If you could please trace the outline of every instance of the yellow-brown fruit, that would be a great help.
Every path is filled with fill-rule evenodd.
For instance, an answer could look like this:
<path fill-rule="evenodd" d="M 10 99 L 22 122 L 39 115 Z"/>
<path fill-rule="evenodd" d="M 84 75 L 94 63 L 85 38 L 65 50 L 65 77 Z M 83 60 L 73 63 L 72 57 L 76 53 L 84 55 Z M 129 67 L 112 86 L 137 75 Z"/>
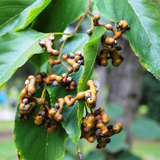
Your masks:
<path fill-rule="evenodd" d="M 98 21 L 100 19 L 100 15 L 99 14 L 95 14 L 94 16 L 94 20 Z"/>
<path fill-rule="evenodd" d="M 104 135 L 106 135 L 108 132 L 108 130 L 106 126 L 102 123 L 97 123 L 96 126 L 97 130 L 99 128 L 101 130 L 101 134 Z"/>
<path fill-rule="evenodd" d="M 51 108 L 48 113 L 49 113 L 49 116 L 54 117 L 57 111 L 57 109 L 53 108 Z"/>
<path fill-rule="evenodd" d="M 107 24 L 105 25 L 107 30 L 112 30 L 113 28 L 111 24 Z"/>
<path fill-rule="evenodd" d="M 51 124 L 50 127 L 47 128 L 47 130 L 49 133 L 53 133 L 57 130 L 58 126 L 57 124 Z"/>
<path fill-rule="evenodd" d="M 35 86 L 36 78 L 32 75 L 28 77 L 29 82 L 28 87 L 28 93 L 32 94 L 31 95 L 35 93 L 36 91 Z"/>
<path fill-rule="evenodd" d="M 96 139 L 92 136 L 88 137 L 85 136 L 85 138 L 86 138 L 88 142 L 93 143 L 95 140 Z"/>
<path fill-rule="evenodd" d="M 39 73 L 36 77 L 36 82 L 38 83 L 42 83 L 43 81 L 42 77 Z"/>
<path fill-rule="evenodd" d="M 62 57 L 65 62 L 69 64 L 72 68 L 71 72 L 73 70 L 75 72 L 79 70 L 80 64 L 77 63 L 78 60 L 82 58 L 79 56 L 75 56 L 75 58 L 73 59 L 68 57 L 70 56 L 68 54 L 64 54 Z M 69 71 L 68 70 L 68 72 L 69 72 Z"/>
<path fill-rule="evenodd" d="M 70 86 L 70 90 L 74 90 L 76 87 L 76 83 L 77 82 L 73 81 L 71 82 L 69 88 Z"/>
<path fill-rule="evenodd" d="M 104 148 L 106 145 L 107 144 L 105 138 L 103 137 L 97 139 L 98 145 L 101 147 L 99 148 Z"/>
<path fill-rule="evenodd" d="M 111 44 L 110 45 L 114 43 L 115 40 L 112 38 L 109 37 L 105 39 L 105 43 L 107 44 Z"/>
<path fill-rule="evenodd" d="M 128 22 L 125 20 L 121 20 L 123 21 L 119 21 L 117 24 L 119 27 L 123 29 L 128 27 Z"/>
<path fill-rule="evenodd" d="M 85 96 L 85 92 L 79 92 L 76 97 L 78 98 L 76 99 L 83 99 Z"/>
<path fill-rule="evenodd" d="M 80 66 L 81 65 L 77 63 L 73 63 L 72 68 L 73 66 L 73 71 L 76 72 L 79 70 Z"/>
<path fill-rule="evenodd" d="M 58 56 L 59 54 L 58 50 L 52 49 L 53 44 L 47 37 L 45 40 L 47 51 L 48 53 L 54 56 Z"/>
<path fill-rule="evenodd" d="M 62 77 L 54 74 L 53 73 L 50 77 L 51 82 L 52 81 L 55 80 L 59 83 L 61 83 L 63 79 Z"/>
<path fill-rule="evenodd" d="M 123 58 L 120 53 L 121 52 L 118 52 L 116 48 L 112 48 L 111 50 L 110 48 L 110 58 L 111 56 L 113 66 L 117 67 L 118 66 L 120 65 L 123 59 Z"/>
<path fill-rule="evenodd" d="M 84 126 L 89 130 L 94 128 L 95 126 L 95 122 L 94 124 L 95 120 L 95 117 L 91 115 L 92 116 L 88 116 L 88 118 L 84 118 L 82 121 L 82 125 Z"/>
<path fill-rule="evenodd" d="M 89 131 L 91 132 L 87 132 L 85 135 L 86 140 L 91 143 L 93 143 L 95 139 L 96 138 L 92 135 L 93 133 L 93 131 Z"/>
<path fill-rule="evenodd" d="M 59 109 L 60 113 L 61 113 L 65 104 L 64 98 L 59 98 L 58 101 L 59 105 Z"/>
<path fill-rule="evenodd" d="M 123 126 L 121 123 L 116 123 L 113 127 L 113 131 L 116 133 L 118 133 L 122 130 Z"/>
<path fill-rule="evenodd" d="M 56 60 L 51 56 L 50 55 L 49 62 L 51 66 L 58 64 L 62 63 L 61 62 L 60 60 Z"/>
<path fill-rule="evenodd" d="M 87 32 L 88 35 L 92 35 L 92 30 L 90 29 L 88 29 Z"/>
<path fill-rule="evenodd" d="M 109 121 L 109 116 L 108 115 L 103 108 L 100 108 L 100 113 L 102 118 L 102 122 L 105 124 L 107 124 Z"/>
<path fill-rule="evenodd" d="M 108 65 L 108 61 L 107 60 L 103 60 L 102 58 L 101 63 L 102 66 L 107 66 Z"/>
<path fill-rule="evenodd" d="M 108 65 L 108 61 L 107 61 L 109 50 L 110 49 L 103 49 L 102 51 L 101 49 L 100 55 L 97 55 L 97 59 L 100 59 L 100 64 L 98 65 L 107 66 Z"/>
<path fill-rule="evenodd" d="M 36 115 L 34 122 L 36 125 L 41 126 L 39 125 L 43 124 L 43 119 L 42 115 Z"/>
<path fill-rule="evenodd" d="M 77 100 L 73 98 L 72 95 L 67 95 L 69 96 L 65 96 L 64 100 L 67 105 L 69 106 L 73 106 L 75 101 Z"/>
<path fill-rule="evenodd" d="M 89 91 L 90 95 L 91 93 L 91 97 L 89 98 L 87 98 L 87 104 L 89 108 L 94 108 L 95 106 L 95 105 L 97 98 L 97 92 L 95 84 L 93 80 L 89 80 L 87 83 L 87 84 Z"/>
<path fill-rule="evenodd" d="M 40 105 L 44 105 L 45 103 L 45 99 L 43 98 L 36 98 L 37 103 Z"/>
<path fill-rule="evenodd" d="M 54 119 L 59 122 L 60 121 L 64 120 L 63 119 L 63 115 L 60 114 L 59 109 L 55 115 Z"/>

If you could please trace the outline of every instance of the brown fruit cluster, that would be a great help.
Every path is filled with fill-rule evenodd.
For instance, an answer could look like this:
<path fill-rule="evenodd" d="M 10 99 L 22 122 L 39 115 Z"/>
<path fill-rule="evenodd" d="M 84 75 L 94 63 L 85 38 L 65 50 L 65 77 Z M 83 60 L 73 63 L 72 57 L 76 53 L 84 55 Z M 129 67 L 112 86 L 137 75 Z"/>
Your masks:
<path fill-rule="evenodd" d="M 83 118 L 81 126 L 82 133 L 81 138 L 85 138 L 91 143 L 97 140 L 97 148 L 102 148 L 106 146 L 106 144 L 110 142 L 110 138 L 107 138 L 122 131 L 122 124 L 118 123 L 113 126 L 111 125 L 106 126 L 109 121 L 109 117 L 102 108 L 99 109 L 93 112 L 93 108 L 95 108 L 97 99 L 97 94 L 98 90 L 93 80 L 88 80 L 87 85 L 88 89 L 85 91 L 77 93 L 76 97 L 72 97 L 72 95 L 68 95 L 63 98 L 58 98 L 53 107 L 46 101 L 45 93 L 46 89 L 43 90 L 41 98 L 35 97 L 36 89 L 36 83 L 42 88 L 50 84 L 54 86 L 60 85 L 67 91 L 76 89 L 76 82 L 73 78 L 68 76 L 70 73 L 78 71 L 81 65 L 84 65 L 84 59 L 83 55 L 81 51 L 76 51 L 75 54 L 67 53 L 62 56 L 63 61 L 69 65 L 69 67 L 64 64 L 60 59 L 60 52 L 52 48 L 55 37 L 52 33 L 48 38 L 43 39 L 38 42 L 42 49 L 47 51 L 49 55 L 49 63 L 51 67 L 48 75 L 44 72 L 39 73 L 35 76 L 31 75 L 28 78 L 25 82 L 26 87 L 21 91 L 20 96 L 19 114 L 17 115 L 18 119 L 23 120 L 27 120 L 30 116 L 34 118 L 34 123 L 38 126 L 45 125 L 47 132 L 52 133 L 56 131 L 60 123 L 63 119 L 62 111 L 65 105 L 73 106 L 76 100 L 85 100 L 86 106 L 85 104 L 86 112 L 86 117 Z M 111 62 L 115 65 L 121 63 L 117 60 L 122 59 L 122 58 L 117 51 L 119 50 L 119 47 L 109 47 L 109 45 L 114 46 L 113 43 L 105 46 L 106 37 L 102 36 L 102 45 L 104 42 L 104 50 L 102 50 L 100 55 L 97 56 L 97 61 L 100 60 L 99 63 L 101 65 L 107 65 L 106 59 L 109 59 L 109 55 L 113 62 Z M 62 64 L 67 70 L 67 73 L 63 73 L 62 76 L 54 74 L 52 74 L 53 66 L 58 64 Z M 94 19 L 94 23 L 99 26 L 98 20 L 101 18 L 97 15 Z M 125 28 L 123 24 L 119 23 L 117 25 L 121 30 Z M 39 107 L 38 113 L 35 116 L 34 110 Z M 92 112 L 88 113 L 87 107 Z M 58 59 L 54 59 L 57 55 Z M 81 152 L 78 153 L 81 154 Z"/>
<path fill-rule="evenodd" d="M 52 109 L 43 97 L 37 99 L 34 95 L 36 91 L 35 86 L 36 81 L 37 83 L 41 84 L 45 82 L 46 84 L 46 79 L 48 78 L 44 72 L 42 72 L 35 77 L 33 76 L 29 76 L 25 83 L 26 84 L 25 88 L 21 91 L 20 96 L 19 114 L 17 115 L 18 119 L 22 120 L 27 119 L 31 116 L 35 119 L 34 122 L 37 126 L 40 126 L 45 124 L 46 128 L 49 133 L 55 132 L 58 126 L 59 122 L 63 120 L 63 116 L 61 113 L 66 103 L 69 106 L 73 106 L 76 100 L 85 99 L 88 106 L 91 109 L 95 107 L 95 105 L 97 97 L 97 89 L 95 84 L 94 81 L 90 80 L 87 82 L 88 90 L 81 92 L 77 93 L 76 97 L 74 98 L 73 99 L 72 95 L 68 95 L 63 98 L 59 98 L 56 102 L 53 109 Z M 63 78 L 59 78 L 61 77 L 51 74 L 50 79 L 50 80 L 54 80 L 56 79 L 59 83 L 61 82 Z M 71 84 L 76 81 L 74 81 L 69 77 L 68 76 L 67 81 L 67 82 L 71 82 L 69 86 L 73 89 L 75 88 L 75 84 Z M 37 115 L 33 115 L 33 112 L 37 105 L 37 104 L 41 106 L 41 107 Z M 65 75 L 61 76 L 64 77 L 65 77 Z"/>
<path fill-rule="evenodd" d="M 120 54 L 119 50 L 121 50 L 121 47 L 119 46 L 115 47 L 108 49 L 110 48 L 105 48 L 102 50 L 101 50 L 99 55 L 97 55 L 96 60 L 98 65 L 101 66 L 107 66 L 108 64 L 108 60 L 111 59 L 112 61 L 112 65 L 116 67 L 117 67 L 121 64 L 124 59 L 122 55 Z"/>
<path fill-rule="evenodd" d="M 70 67 L 67 67 L 60 59 L 60 55 L 58 50 L 52 49 L 53 44 L 52 42 L 54 41 L 55 37 L 52 33 L 48 38 L 43 39 L 38 42 L 40 46 L 41 46 L 43 50 L 47 50 L 47 51 L 49 55 L 50 56 L 49 61 L 51 67 L 49 75 L 44 77 L 40 74 L 39 78 L 42 79 L 41 83 L 45 82 L 46 84 L 50 84 L 54 81 L 57 81 L 52 85 L 55 85 L 59 83 L 63 86 L 67 88 L 69 88 L 65 90 L 70 90 L 68 89 L 72 88 L 76 89 L 72 86 L 75 86 L 75 84 L 71 84 L 72 87 L 70 87 L 71 80 L 68 81 L 67 79 L 68 75 L 74 71 L 75 72 L 77 72 L 82 64 L 83 66 L 84 64 L 84 59 L 83 54 L 80 50 L 75 52 L 75 56 L 73 53 L 68 53 L 63 55 L 62 57 L 63 59 Z M 66 72 L 65 77 L 63 75 L 62 77 L 54 74 L 52 74 L 53 66 L 58 64 L 62 64 L 67 70 L 67 74 Z M 58 59 L 55 59 L 51 56 L 58 56 Z M 76 81 L 72 82 L 75 83 L 75 82 Z"/>
<path fill-rule="evenodd" d="M 109 121 L 109 118 L 107 114 L 103 108 L 100 108 L 96 110 L 95 109 L 94 113 L 87 113 L 86 117 L 83 118 L 81 127 L 82 133 L 81 138 L 85 138 L 88 142 L 93 143 L 96 139 L 97 141 L 97 149 L 103 148 L 108 144 L 106 143 L 110 143 L 111 139 L 108 137 L 110 137 L 115 134 L 119 133 L 123 128 L 122 124 L 121 123 L 117 123 L 114 125 L 110 125 L 106 126 Z"/>
<path fill-rule="evenodd" d="M 79 70 L 80 66 L 80 65 L 84 65 L 84 59 L 81 51 L 77 51 L 76 50 L 75 55 L 71 53 L 65 54 L 62 56 L 63 60 L 68 64 L 71 66 L 70 71 L 73 72 L 71 71 L 77 72 Z"/>
<path fill-rule="evenodd" d="M 111 59 L 112 61 L 112 65 L 116 67 L 120 65 L 124 59 L 120 53 L 119 50 L 123 49 L 119 46 L 117 46 L 117 39 L 121 37 L 123 33 L 124 33 L 128 30 L 130 30 L 130 26 L 129 26 L 127 21 L 126 20 L 118 21 L 116 25 L 117 31 L 114 30 L 111 24 L 100 24 L 99 22 L 100 16 L 97 14 L 94 15 L 93 24 L 95 26 L 100 26 L 104 27 L 108 30 L 111 30 L 113 32 L 114 36 L 112 37 L 106 37 L 104 34 L 101 38 L 101 42 L 103 46 L 103 50 L 101 50 L 100 55 L 97 55 L 96 61 L 97 59 L 97 64 L 101 66 L 107 66 L 108 64 L 108 60 Z"/>
<path fill-rule="evenodd" d="M 69 95 L 63 98 L 59 98 L 55 104 L 54 108 L 51 108 L 48 103 L 43 97 L 39 98 L 35 97 L 36 88 L 35 87 L 37 82 L 39 86 L 40 87 L 42 88 L 46 86 L 45 85 L 49 84 L 53 84 L 53 86 L 55 86 L 59 85 L 63 86 L 65 90 L 74 90 L 76 87 L 76 81 L 72 79 L 74 78 L 68 76 L 71 72 L 75 72 L 79 70 L 80 66 L 80 65 L 84 65 L 84 60 L 83 55 L 81 51 L 76 51 L 75 54 L 69 53 L 62 56 L 63 60 L 71 67 L 68 67 L 65 65 L 63 63 L 60 59 L 59 51 L 52 48 L 53 44 L 52 42 L 55 40 L 55 36 L 52 34 L 47 38 L 43 39 L 38 42 L 42 49 L 47 51 L 50 57 L 49 60 L 51 67 L 49 75 L 48 75 L 44 72 L 38 73 L 37 76 L 30 75 L 26 81 L 25 80 L 26 87 L 21 91 L 20 96 L 19 114 L 17 115 L 18 119 L 23 120 L 28 119 L 30 115 L 31 116 L 35 118 L 34 123 L 38 126 L 45 124 L 46 127 L 48 132 L 55 132 L 58 126 L 58 123 L 63 120 L 63 116 L 61 113 L 65 104 L 69 105 L 67 106 L 72 106 L 77 99 L 77 98 L 73 99 L 71 95 Z M 57 64 L 61 64 L 67 69 L 67 73 L 63 73 L 62 76 L 56 75 L 57 74 L 52 74 L 53 66 Z M 33 111 L 37 106 L 37 104 L 41 106 L 39 111 L 37 115 L 33 115 Z M 53 56 L 58 56 L 58 59 L 54 59 Z"/>

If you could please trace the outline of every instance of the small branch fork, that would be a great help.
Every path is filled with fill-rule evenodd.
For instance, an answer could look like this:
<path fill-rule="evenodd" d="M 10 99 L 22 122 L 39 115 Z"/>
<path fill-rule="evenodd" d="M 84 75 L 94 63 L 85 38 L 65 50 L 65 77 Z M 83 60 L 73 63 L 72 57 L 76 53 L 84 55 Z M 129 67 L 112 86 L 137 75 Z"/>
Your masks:
<path fill-rule="evenodd" d="M 68 37 L 62 42 L 59 53 L 58 58 L 59 59 L 55 60 L 57 65 L 58 64 L 62 64 L 67 70 L 67 73 L 63 81 L 64 81 L 64 83 L 66 82 L 68 75 L 73 71 L 69 68 L 71 67 L 66 66 L 60 59 L 63 48 L 65 43 L 68 39 L 69 38 L 71 37 L 76 33 L 82 22 L 88 13 L 91 17 L 91 19 L 92 21 L 93 17 L 92 19 L 93 15 L 90 10 L 91 0 L 88 0 L 88 3 L 87 8 L 85 12 L 80 19 L 78 23 L 71 34 L 69 33 L 67 33 L 57 32 L 53 34 L 56 35 L 68 35 Z M 50 72 L 48 77 L 50 78 L 51 73 L 52 75 L 53 65 L 51 65 Z M 93 25 L 91 21 L 91 27 L 92 29 L 93 27 Z M 46 33 L 48 36 L 48 34 L 52 34 L 54 33 Z M 52 59 L 52 56 L 50 56 L 50 59 Z"/>
<path fill-rule="evenodd" d="M 93 15 L 90 10 L 91 0 L 89 0 L 88 3 L 87 8 L 85 12 L 79 21 L 77 25 L 74 29 L 72 33 L 64 40 L 61 46 L 58 59 L 60 59 L 61 53 L 64 45 L 68 38 L 69 38 L 74 35 L 77 31 L 83 20 L 87 14 L 88 14 L 93 17 Z"/>
<path fill-rule="evenodd" d="M 68 36 L 62 43 L 61 47 L 60 48 L 58 59 L 59 61 L 61 56 L 62 50 L 63 48 L 65 43 L 68 39 L 69 38 L 71 37 L 76 33 L 82 22 L 88 13 L 92 18 L 93 16 L 93 15 L 90 10 L 91 0 L 89 0 L 88 3 L 87 8 L 85 12 L 81 18 L 76 26 L 71 34 L 67 34 Z M 65 78 L 64 81 L 67 79 L 68 75 L 70 72 L 69 66 L 68 68 L 63 62 L 60 63 L 67 69 L 67 73 Z"/>

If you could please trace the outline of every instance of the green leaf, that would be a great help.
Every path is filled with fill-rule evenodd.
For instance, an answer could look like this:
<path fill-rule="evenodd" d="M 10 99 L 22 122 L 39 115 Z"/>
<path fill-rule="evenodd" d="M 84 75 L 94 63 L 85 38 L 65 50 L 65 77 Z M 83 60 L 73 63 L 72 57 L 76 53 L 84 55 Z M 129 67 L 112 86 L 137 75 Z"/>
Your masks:
<path fill-rule="evenodd" d="M 73 77 L 73 79 L 77 82 L 78 86 L 78 90 L 82 90 L 87 88 L 86 84 L 92 73 L 94 66 L 95 57 L 97 53 L 95 46 L 97 46 L 98 41 L 105 30 L 103 28 L 99 27 L 100 28 L 97 28 L 94 34 L 89 38 L 94 40 L 90 41 L 92 43 L 87 43 L 88 39 L 88 35 L 86 34 L 78 34 L 68 39 L 64 46 L 62 51 L 62 55 L 66 53 L 73 53 L 78 50 L 82 50 L 83 46 L 84 48 L 83 53 L 85 61 L 85 67 L 81 66 L 79 71 L 71 74 L 69 76 Z M 83 106 L 80 106 L 81 110 L 81 112 L 82 113 L 78 112 L 78 119 L 77 117 L 78 105 L 77 101 L 73 106 L 69 107 L 70 106 L 65 105 L 63 110 L 62 112 L 63 118 L 62 125 L 65 129 L 67 133 L 75 144 L 77 144 L 77 140 L 78 141 L 81 134 L 80 125 L 80 121 L 81 123 L 82 116 L 79 116 L 79 113 L 83 114 Z M 67 95 L 71 95 L 76 98 L 77 90 L 73 91 L 65 91 L 60 85 L 56 87 L 51 86 L 53 85 L 48 85 L 47 89 L 50 95 L 51 102 L 53 107 L 56 100 L 61 97 L 65 97 Z M 57 65 L 53 67 L 53 73 L 57 75 L 61 75 L 64 73 L 66 73 L 66 69 L 61 65 Z M 82 78 L 80 83 L 78 79 Z M 87 70 L 86 66 L 87 67 L 89 68 Z M 79 103 L 82 104 L 82 102 Z M 96 38 L 98 39 L 93 39 Z"/>
<path fill-rule="evenodd" d="M 130 26 L 131 26 L 131 30 L 126 32 L 126 34 L 129 40 L 131 46 L 136 55 L 138 56 L 141 63 L 144 67 L 159 79 L 160 79 L 160 64 L 159 66 L 160 58 L 160 34 L 159 19 L 160 15 L 159 8 L 160 3 L 159 1 L 147 0 L 125 0 L 121 1 L 113 0 L 108 0 L 104 1 L 98 0 L 93 0 L 96 4 L 101 14 L 103 15 L 107 18 L 115 22 L 117 22 L 121 20 L 127 20 Z"/>
<path fill-rule="evenodd" d="M 109 144 L 108 143 L 106 148 L 105 148 L 108 152 L 113 153 L 120 152 L 118 151 L 127 149 L 128 145 L 127 147 L 126 140 L 126 133 L 123 129 L 119 134 L 113 135 L 115 136 L 109 137 L 111 138 L 111 142 Z"/>
<path fill-rule="evenodd" d="M 10 78 L 12 74 L 14 74 L 17 69 L 25 63 L 32 54 L 37 53 L 41 53 L 42 51 L 41 47 L 38 44 L 38 39 L 46 37 L 47 36 L 43 34 L 32 30 L 25 30 L 27 31 L 17 32 L 10 32 L 0 37 L 0 45 L 1 43 L 0 52 L 0 88 L 4 85 L 6 81 Z"/>
<path fill-rule="evenodd" d="M 49 55 L 46 51 L 40 54 L 36 54 L 32 56 L 29 60 L 36 68 L 37 72 L 42 72 L 42 66 L 46 64 L 47 61 L 48 63 Z M 45 69 L 46 71 L 46 68 Z"/>
<path fill-rule="evenodd" d="M 52 0 L 28 0 L 26 1 L 22 0 L 14 1 L 6 0 L 4 1 L 0 1 L 1 10 L 0 11 L 0 35 L 4 34 L 7 32 L 15 29 L 16 31 L 26 28 L 37 16 L 51 1 Z"/>
<path fill-rule="evenodd" d="M 68 136 L 65 131 L 62 127 L 63 126 L 59 125 L 57 131 L 54 133 L 48 133 L 44 125 L 39 127 L 38 126 L 34 124 L 34 120 L 31 116 L 28 120 L 21 121 L 16 117 L 15 116 L 14 136 L 14 138 L 16 146 L 17 154 L 21 155 L 20 156 L 20 159 L 27 160 L 61 160 L 61 159 L 65 154 L 65 144 Z M 36 97 L 40 97 L 41 95 L 42 89 L 38 89 L 36 92 Z M 39 104 L 33 114 L 35 115 L 38 111 L 40 107 Z M 17 109 L 17 115 L 19 111 L 19 106 Z"/>
<path fill-rule="evenodd" d="M 47 33 L 52 32 L 63 32 L 69 24 L 74 22 L 81 17 L 86 10 L 87 8 L 88 0 L 73 0 L 75 1 L 67 0 L 63 1 L 57 0 L 52 0 L 52 1 L 46 8 L 37 18 L 34 23 L 33 28 L 39 31 Z"/>
<path fill-rule="evenodd" d="M 130 129 L 131 129 L 131 132 L 137 136 L 141 137 L 142 138 L 151 139 L 160 138 L 160 126 L 156 123 L 157 122 L 148 118 L 138 118 L 140 119 L 136 119 L 132 125 Z"/>
<path fill-rule="evenodd" d="M 105 30 L 103 27 L 97 27 L 95 32 L 89 37 L 89 40 L 85 45 L 83 49 L 83 52 L 85 61 L 83 75 L 82 74 L 80 81 L 79 79 L 78 92 L 79 92 L 87 90 L 87 85 L 86 85 L 88 80 L 89 80 L 91 76 L 93 71 L 96 58 L 98 49 L 98 43 L 102 35 L 104 34 Z M 83 117 L 84 105 L 85 104 L 84 100 L 80 100 L 78 103 L 78 113 L 79 125 L 80 125 L 82 117 Z"/>

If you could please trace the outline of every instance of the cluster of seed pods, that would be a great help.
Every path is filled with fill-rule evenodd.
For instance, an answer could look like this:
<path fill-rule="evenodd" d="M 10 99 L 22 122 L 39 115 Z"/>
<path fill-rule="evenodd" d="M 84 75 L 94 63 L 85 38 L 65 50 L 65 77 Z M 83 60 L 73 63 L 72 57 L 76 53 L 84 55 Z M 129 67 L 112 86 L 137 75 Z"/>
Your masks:
<path fill-rule="evenodd" d="M 51 108 L 48 102 L 46 102 L 45 98 L 41 97 L 42 98 L 37 98 L 34 96 L 36 91 L 36 83 L 42 88 L 49 84 L 53 84 L 53 86 L 56 86 L 60 84 L 65 90 L 74 90 L 76 87 L 76 81 L 72 79 L 74 78 L 68 76 L 70 73 L 78 71 L 81 65 L 84 65 L 84 59 L 83 55 L 81 51 L 76 51 L 75 54 L 69 53 L 62 55 L 63 60 L 71 67 L 68 67 L 65 65 L 63 63 L 60 59 L 59 51 L 52 48 L 55 37 L 52 33 L 48 38 L 43 39 L 38 42 L 42 49 L 47 51 L 49 55 L 49 60 L 50 66 L 51 66 L 49 75 L 48 75 L 44 72 L 39 73 L 35 76 L 31 75 L 28 78 L 25 82 L 25 88 L 21 91 L 20 96 L 19 114 L 17 115 L 18 119 L 22 120 L 27 119 L 31 116 L 35 118 L 34 123 L 39 126 L 45 124 L 46 127 L 48 132 L 53 132 L 57 129 L 58 123 L 59 122 L 64 118 L 61 114 L 61 113 L 65 104 L 71 105 L 71 103 L 70 99 L 71 95 L 69 95 L 64 98 L 59 98 L 55 104 L 54 108 Z M 62 76 L 56 75 L 57 74 L 52 74 L 53 66 L 58 64 L 62 64 L 67 69 L 67 73 L 63 73 Z M 41 106 L 41 107 L 37 115 L 33 115 L 33 112 L 37 105 L 37 104 Z M 58 59 L 54 59 L 53 56 L 58 56 Z"/>
<path fill-rule="evenodd" d="M 93 24 L 95 26 L 100 26 L 104 27 L 108 30 L 111 30 L 113 32 L 114 36 L 112 37 L 108 37 L 105 35 L 104 34 L 101 38 L 101 42 L 103 46 L 103 50 L 101 50 L 99 55 L 97 55 L 96 61 L 99 66 L 107 66 L 108 64 L 108 60 L 111 59 L 112 61 L 112 65 L 116 67 L 117 67 L 121 64 L 124 59 L 120 52 L 118 51 L 122 49 L 121 46 L 117 46 L 117 39 L 119 39 L 122 35 L 124 33 L 128 30 L 130 30 L 130 26 L 129 26 L 127 21 L 125 20 L 124 20 L 117 22 L 116 26 L 117 31 L 114 30 L 111 24 L 103 24 L 99 23 L 100 18 L 101 17 L 97 14 L 94 15 Z"/>
<path fill-rule="evenodd" d="M 42 97 L 37 99 L 34 95 L 36 91 L 35 86 L 36 82 L 41 84 L 42 83 L 40 80 L 40 75 L 44 75 L 44 72 L 40 73 L 42 74 L 38 74 L 35 78 L 34 76 L 29 76 L 26 82 L 26 84 L 25 88 L 21 91 L 20 96 L 19 114 L 16 116 L 21 120 L 28 119 L 30 115 L 31 116 L 35 118 L 34 123 L 38 126 L 44 125 L 45 123 L 46 128 L 49 133 L 55 132 L 58 126 L 59 122 L 63 120 L 63 116 L 61 113 L 64 107 L 64 105 L 73 106 L 76 100 L 78 100 L 82 99 L 86 100 L 87 104 L 91 109 L 95 107 L 96 103 L 96 101 L 97 89 L 95 84 L 94 81 L 90 80 L 87 82 L 88 90 L 81 92 L 77 93 L 76 97 L 74 98 L 73 99 L 72 95 L 68 95 L 63 98 L 59 98 L 56 102 L 54 106 L 54 108 L 50 107 L 50 106 L 47 101 Z M 42 106 L 36 116 L 32 114 L 38 103 L 38 105 Z M 44 80 L 43 83 L 45 82 Z"/>
<path fill-rule="evenodd" d="M 48 75 L 44 72 L 39 73 L 35 76 L 31 75 L 28 78 L 25 82 L 26 87 L 21 91 L 20 96 L 19 114 L 17 115 L 18 119 L 23 120 L 27 120 L 30 116 L 34 118 L 34 123 L 38 126 L 45 125 L 46 129 L 49 133 L 53 133 L 57 130 L 58 126 L 63 119 L 62 113 L 64 106 L 73 106 L 77 100 L 85 100 L 86 104 L 85 109 L 86 107 L 86 116 L 82 119 L 81 129 L 82 133 L 81 138 L 84 138 L 91 143 L 97 140 L 97 148 L 102 148 L 106 146 L 106 144 L 110 142 L 110 138 L 107 138 L 122 131 L 122 124 L 118 123 L 114 125 L 110 125 L 106 126 L 109 121 L 109 118 L 104 109 L 100 108 L 94 111 L 92 110 L 96 107 L 97 95 L 98 90 L 93 80 L 89 80 L 87 83 L 88 90 L 82 92 L 78 92 L 74 98 L 71 94 L 61 98 L 58 98 L 53 107 L 47 102 L 43 96 L 39 98 L 35 97 L 36 89 L 36 82 L 42 89 L 46 85 L 51 85 L 56 86 L 60 85 L 67 91 L 76 89 L 76 81 L 72 77 L 68 77 L 70 73 L 78 71 L 81 65 L 84 65 L 84 59 L 83 55 L 81 51 L 76 51 L 75 54 L 71 53 L 67 53 L 62 56 L 63 61 L 71 67 L 66 66 L 60 59 L 59 51 L 52 48 L 55 37 L 52 33 L 48 38 L 43 39 L 38 42 L 42 49 L 47 51 L 49 55 L 49 63 L 51 67 Z M 106 44 L 107 39 L 103 35 L 102 42 L 106 48 L 102 52 L 102 54 L 97 56 L 97 62 L 99 58 L 101 62 L 98 64 L 104 65 L 104 61 L 103 57 L 108 58 L 103 54 L 107 55 L 109 53 L 111 54 L 109 55 L 114 57 L 114 52 L 117 56 L 118 53 L 116 52 L 118 47 L 114 47 L 115 41 L 112 43 Z M 67 70 L 67 73 L 63 73 L 62 76 L 54 74 L 52 74 L 53 67 L 58 64 L 62 64 Z M 36 107 L 40 107 L 38 112 L 35 116 L 33 111 L 34 111 Z M 94 17 L 94 22 L 95 26 L 100 25 Z M 87 108 L 90 108 L 91 113 L 88 113 Z M 57 55 L 59 59 L 54 59 Z"/>
<path fill-rule="evenodd" d="M 81 127 L 82 133 L 81 138 L 85 138 L 88 142 L 93 143 L 96 139 L 97 141 L 97 149 L 103 148 L 108 144 L 106 143 L 110 143 L 111 139 L 108 137 L 110 137 L 115 134 L 119 133 L 122 129 L 123 127 L 121 123 L 117 123 L 114 125 L 110 125 L 106 126 L 109 121 L 109 117 L 108 115 L 103 108 L 100 108 L 91 113 L 87 113 L 86 117 L 83 118 Z"/>

